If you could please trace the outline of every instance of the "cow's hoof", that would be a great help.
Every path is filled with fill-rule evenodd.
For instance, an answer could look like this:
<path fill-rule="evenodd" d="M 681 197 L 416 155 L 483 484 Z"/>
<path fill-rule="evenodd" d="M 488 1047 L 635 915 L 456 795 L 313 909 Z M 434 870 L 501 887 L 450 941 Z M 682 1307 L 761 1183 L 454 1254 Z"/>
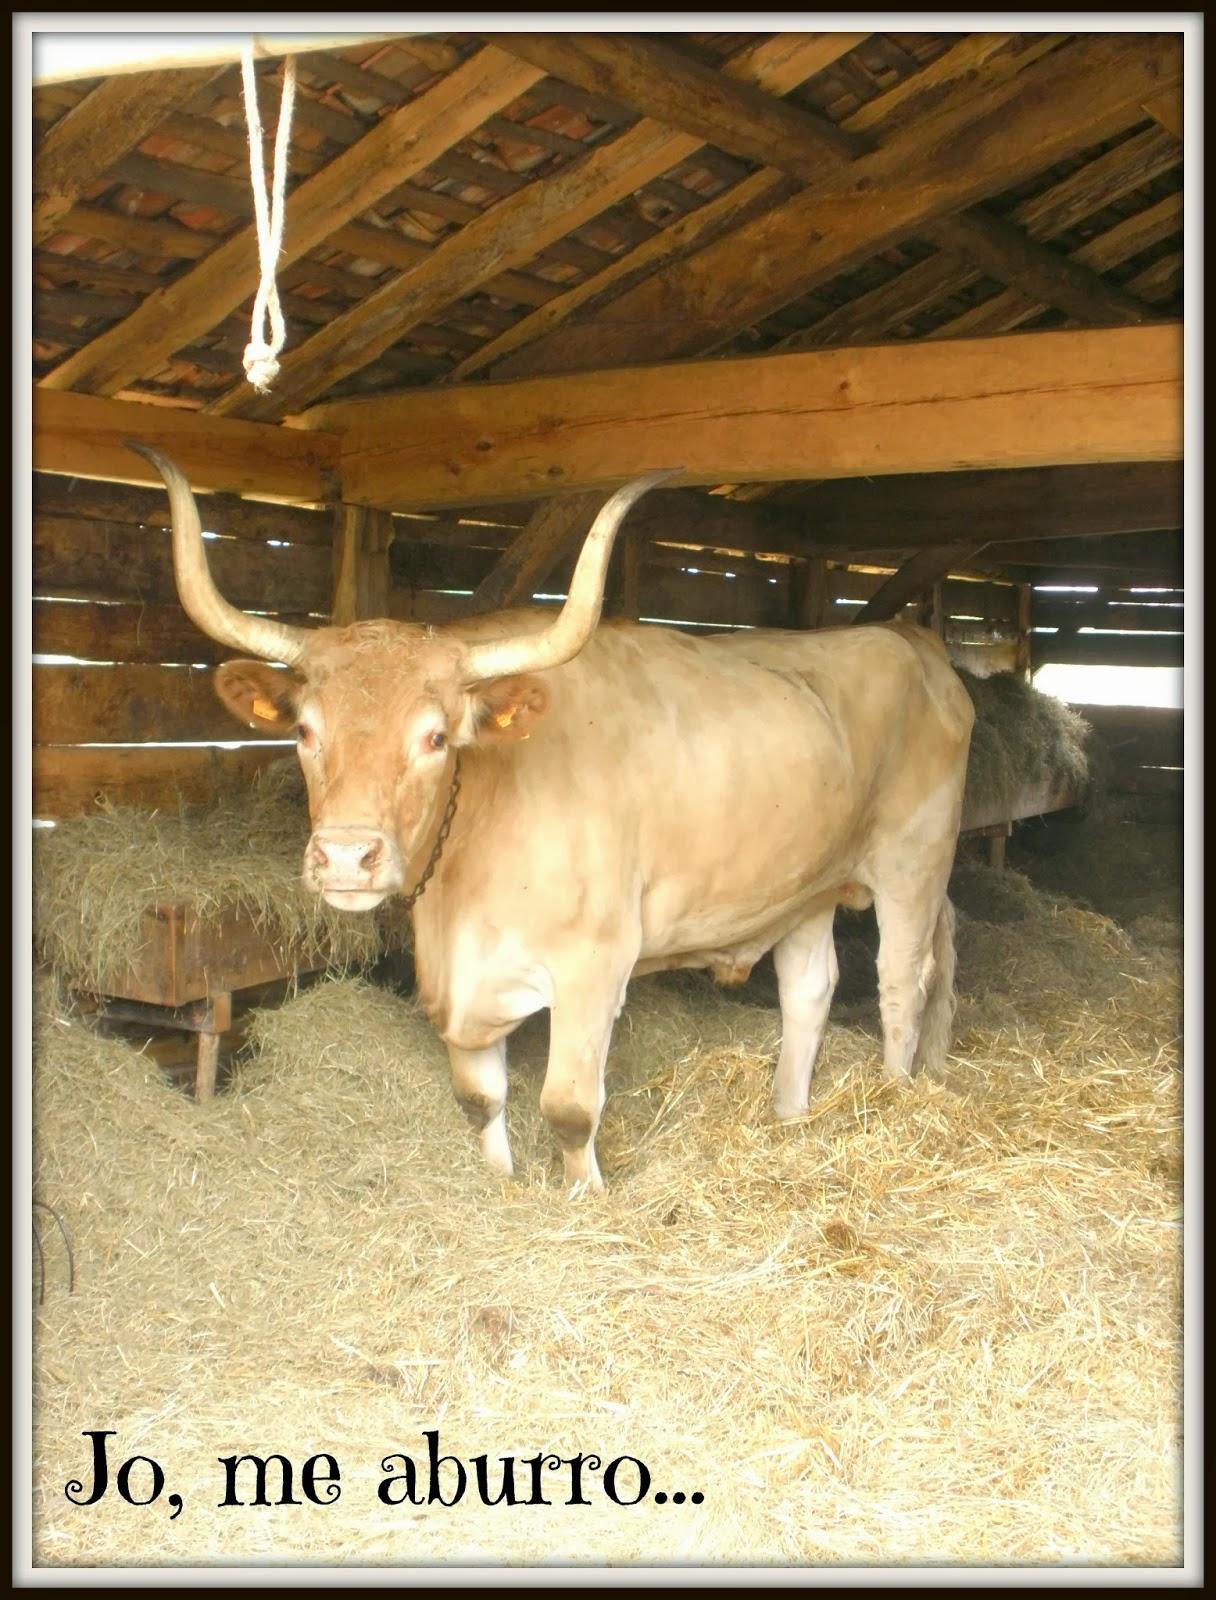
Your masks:
<path fill-rule="evenodd" d="M 570 1186 L 567 1197 L 571 1202 L 602 1193 L 604 1189 L 603 1179 L 598 1174 L 574 1181 Z"/>
<path fill-rule="evenodd" d="M 773 1117 L 777 1122 L 786 1123 L 799 1120 L 807 1115 L 810 1106 L 774 1102 L 772 1108 Z"/>
<path fill-rule="evenodd" d="M 490 1170 L 504 1178 L 512 1178 L 514 1174 L 513 1162 L 507 1137 L 504 1114 L 500 1113 L 479 1135 L 479 1145 L 482 1156 Z"/>

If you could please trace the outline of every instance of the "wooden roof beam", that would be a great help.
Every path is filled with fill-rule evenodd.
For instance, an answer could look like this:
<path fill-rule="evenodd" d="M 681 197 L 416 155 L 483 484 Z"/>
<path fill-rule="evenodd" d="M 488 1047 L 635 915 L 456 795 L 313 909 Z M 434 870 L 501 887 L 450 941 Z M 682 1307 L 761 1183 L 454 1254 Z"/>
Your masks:
<path fill-rule="evenodd" d="M 385 506 L 426 509 L 567 491 L 606 490 L 650 467 L 680 463 L 683 483 L 760 481 L 1112 461 L 1181 459 L 1182 338 L 1180 324 L 1029 334 L 943 343 L 911 343 L 783 356 L 650 366 L 504 383 L 421 390 L 388 398 L 337 402 L 315 408 L 303 421 L 342 436 L 343 499 Z"/>
<path fill-rule="evenodd" d="M 163 70 L 139 72 L 102 81 L 51 127 L 34 156 L 33 243 L 40 243 L 62 227 L 64 216 L 83 192 L 160 125 L 168 113 L 180 104 L 185 93 L 212 79 L 218 70 L 212 65 L 180 71 Z"/>
<path fill-rule="evenodd" d="M 979 277 L 979 268 L 947 250 L 933 255 L 772 346 L 773 351 L 793 351 L 877 340 L 907 319 L 970 287 Z M 1011 218 L 1037 240 L 1048 239 L 1173 166 L 1180 156 L 1176 142 L 1159 130 L 1138 135 L 1015 209 Z M 1181 197 L 1170 197 L 1082 245 L 1069 257 L 1103 273 L 1144 247 L 1140 241 L 1157 228 Z M 974 333 L 1004 331 L 1043 308 L 1041 302 L 1010 288 L 984 304 L 996 312 L 1003 309 L 1015 314 L 1009 322 L 989 321 L 977 309 L 933 332 L 932 337 L 956 336 L 968 331 L 968 319 L 975 317 Z M 1152 301 L 1135 283 L 1125 287 L 1137 299 Z M 1113 159 L 1126 153 L 1124 165 Z"/>
<path fill-rule="evenodd" d="M 523 94 L 541 74 L 490 46 L 486 48 L 418 98 L 386 116 L 374 128 L 318 172 L 298 184 L 288 196 L 284 240 L 278 265 L 295 261 L 481 125 L 484 119 Z M 255 292 L 260 275 L 256 230 L 252 223 L 216 247 L 198 265 L 150 296 L 133 313 L 68 358 L 42 380 L 43 387 L 111 395 L 158 367 L 173 353 L 207 331 Z"/>
<path fill-rule="evenodd" d="M 312 504 L 336 499 L 336 440 L 323 432 L 313 434 L 263 425 L 209 418 L 193 412 L 35 387 L 33 394 L 33 470 L 152 485 L 164 489 L 157 470 L 125 446 L 128 438 L 154 445 L 170 453 L 197 490 L 250 493 Z"/>
<path fill-rule="evenodd" d="M 1142 108 L 1156 123 L 1181 141 L 1184 137 L 1183 102 L 1181 84 L 1147 99 Z"/>
<path fill-rule="evenodd" d="M 745 505 L 748 511 L 804 524 L 806 540 L 830 546 L 879 549 L 914 548 L 975 532 L 988 544 L 1022 541 L 1032 533 L 1057 539 L 1112 535 L 1176 527 L 1182 520 L 1182 470 L 1179 462 L 1129 461 L 1096 465 L 1052 466 L 1012 471 L 969 471 L 833 481 L 814 486 L 796 502 L 777 506 Z"/>

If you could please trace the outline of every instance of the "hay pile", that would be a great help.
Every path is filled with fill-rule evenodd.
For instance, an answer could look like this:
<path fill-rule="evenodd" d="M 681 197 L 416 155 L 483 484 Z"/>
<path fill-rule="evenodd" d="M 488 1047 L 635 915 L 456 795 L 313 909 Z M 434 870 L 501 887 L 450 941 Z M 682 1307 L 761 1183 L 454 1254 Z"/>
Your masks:
<path fill-rule="evenodd" d="M 1180 1095 L 1177 959 L 1139 953 L 1111 922 L 978 873 L 959 895 L 962 998 L 957 1049 L 941 1079 L 896 1091 L 880 1079 L 874 1013 L 830 1026 L 808 1118 L 778 1127 L 767 1116 L 777 1013 L 687 981 L 641 980 L 616 1030 L 600 1151 L 609 1191 L 571 1205 L 562 1192 L 556 1148 L 538 1113 L 546 1024 L 535 1019 L 512 1039 L 511 1129 L 519 1180 L 504 1184 L 483 1171 L 450 1092 L 444 1050 L 409 1002 L 356 981 L 325 982 L 256 1021 L 253 1052 L 229 1093 L 200 1108 L 162 1083 L 149 1059 L 44 1010 L 37 1025 L 36 1196 L 63 1211 L 75 1241 L 78 1291 L 68 1297 L 51 1263 L 35 1341 L 35 1560 L 52 1565 L 242 1561 L 344 1562 L 1173 1563 L 1180 1559 Z M 703 1491 L 705 1504 L 613 1506 L 593 1475 L 587 1508 L 524 1506 L 386 1507 L 376 1498 L 382 1456 L 402 1450 L 425 1463 L 423 1430 L 436 1428 L 447 1454 L 640 1456 L 659 1490 Z M 337 1455 L 344 1489 L 336 1505 L 219 1509 L 218 1457 L 246 1451 Z M 82 1429 L 116 1428 L 118 1452 L 156 1455 L 186 1509 L 69 1506 L 62 1485 L 86 1466 Z"/>
<path fill-rule="evenodd" d="M 34 835 L 33 921 L 38 959 L 47 963 L 63 985 L 100 993 L 119 990 L 143 947 L 142 915 L 158 901 L 189 900 L 202 920 L 238 908 L 273 939 L 290 963 L 347 971 L 374 960 L 384 943 L 384 924 L 331 909 L 300 882 L 301 857 L 308 835 L 308 813 L 302 778 L 295 758 L 268 766 L 248 788 L 205 806 L 153 812 L 109 806 Z"/>
<path fill-rule="evenodd" d="M 982 677 L 956 667 L 977 711 L 969 753 L 964 806 L 964 827 L 967 814 L 1012 806 L 1020 792 L 1050 783 L 1069 784 L 1084 792 L 1090 775 L 1094 733 L 1081 716 L 1055 697 L 1041 693 L 1013 673 L 1003 672 Z"/>

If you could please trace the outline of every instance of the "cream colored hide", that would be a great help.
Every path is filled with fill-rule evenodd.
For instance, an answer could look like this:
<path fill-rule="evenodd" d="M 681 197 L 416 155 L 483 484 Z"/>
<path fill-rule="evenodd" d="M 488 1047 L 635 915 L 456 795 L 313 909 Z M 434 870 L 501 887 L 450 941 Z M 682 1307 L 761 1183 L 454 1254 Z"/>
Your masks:
<path fill-rule="evenodd" d="M 876 904 L 885 1071 L 896 1080 L 945 1054 L 953 1012 L 953 912 L 945 896 L 959 825 L 973 706 L 935 635 L 894 624 L 807 632 L 754 631 L 707 637 L 624 623 L 597 625 L 603 566 L 580 648 L 561 664 L 482 680 L 469 665 L 509 665 L 501 639 L 525 654 L 556 634 L 551 612 L 508 613 L 431 628 L 382 620 L 294 634 L 275 650 L 291 671 L 248 660 L 224 664 L 216 689 L 241 721 L 270 733 L 297 729 L 314 830 L 305 857 L 305 880 L 333 903 L 359 911 L 415 886 L 433 856 L 445 812 L 451 828 L 413 915 L 419 998 L 449 1049 L 454 1086 L 494 1170 L 512 1172 L 505 1122 L 507 1036 L 527 1015 L 551 1008 L 551 1044 L 540 1108 L 558 1136 L 570 1185 L 599 1187 L 595 1148 L 609 1039 L 632 975 L 673 967 L 703 967 L 738 981 L 767 950 L 774 950 L 784 1034 L 774 1084 L 774 1113 L 784 1119 L 804 1113 L 838 971 L 831 932 L 836 904 Z M 457 750 L 461 780 L 454 814 L 449 805 Z M 153 456 L 175 495 L 171 464 Z"/>

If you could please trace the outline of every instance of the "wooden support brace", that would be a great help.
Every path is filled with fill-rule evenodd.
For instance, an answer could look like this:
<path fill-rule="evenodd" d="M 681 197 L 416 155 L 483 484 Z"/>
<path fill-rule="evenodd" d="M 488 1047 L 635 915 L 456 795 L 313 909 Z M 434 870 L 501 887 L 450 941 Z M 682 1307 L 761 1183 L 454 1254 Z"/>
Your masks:
<path fill-rule="evenodd" d="M 976 554 L 977 546 L 972 542 L 931 546 L 910 557 L 870 598 L 851 621 L 855 624 L 885 621 L 897 616 L 904 606 L 928 590 L 953 567 L 964 566 Z"/>
<path fill-rule="evenodd" d="M 544 501 L 536 508 L 525 527 L 474 592 L 474 608 L 479 611 L 490 611 L 529 602 L 540 583 L 566 557 L 576 553 L 604 499 L 601 493 L 583 494 Z"/>

